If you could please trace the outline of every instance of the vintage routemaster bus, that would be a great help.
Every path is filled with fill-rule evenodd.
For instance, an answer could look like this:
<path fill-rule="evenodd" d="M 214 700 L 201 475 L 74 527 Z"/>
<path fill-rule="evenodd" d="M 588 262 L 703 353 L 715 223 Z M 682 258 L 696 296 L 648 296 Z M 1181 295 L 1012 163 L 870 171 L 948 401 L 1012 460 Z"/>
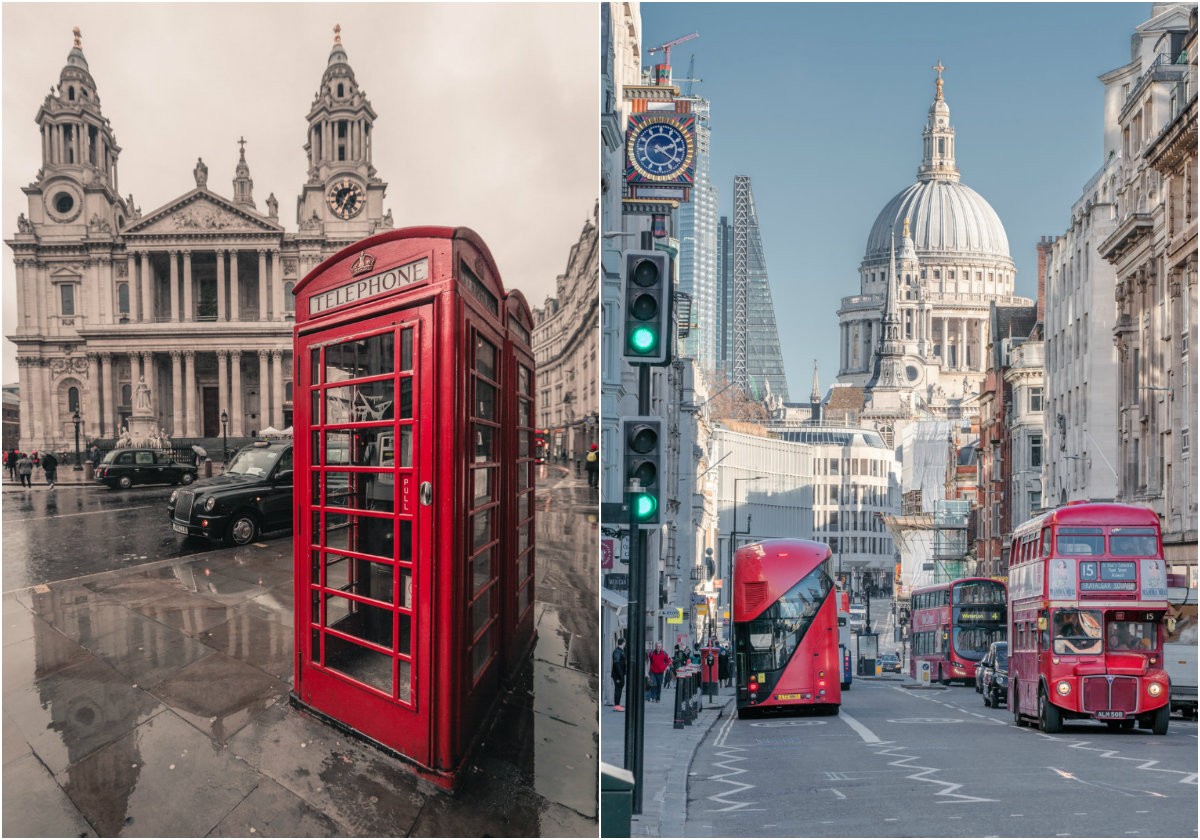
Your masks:
<path fill-rule="evenodd" d="M 1163 623 L 1168 607 L 1167 579 L 1157 515 L 1149 509 L 1121 504 L 1074 502 L 1028 521 L 1014 530 L 1010 552 L 1009 707 L 1018 726 L 1028 719 L 1036 720 L 1044 732 L 1058 732 L 1067 719 L 1093 719 L 1106 722 L 1110 728 L 1132 728 L 1135 724 L 1165 735 L 1170 713 L 1169 682 L 1163 666 Z"/>
<path fill-rule="evenodd" d="M 973 686 L 977 664 L 994 641 L 1004 641 L 1007 628 L 1007 597 L 1004 583 L 988 578 L 975 577 L 919 588 L 912 592 L 910 625 L 912 637 L 909 675 L 916 679 L 921 662 L 928 662 L 930 676 L 943 684 L 959 681 Z"/>
<path fill-rule="evenodd" d="M 531 345 L 532 315 L 519 292 L 505 292 L 492 256 L 479 236 L 466 228 L 424 227 L 384 232 L 340 251 L 313 269 L 295 288 L 295 677 L 293 701 L 409 760 L 423 776 L 444 787 L 455 787 L 469 754 L 534 643 L 535 368 Z"/>
<path fill-rule="evenodd" d="M 822 714 L 837 714 L 841 701 L 841 661 L 839 641 L 837 588 L 832 573 L 831 549 L 822 543 L 796 539 L 776 539 L 750 544 L 737 549 L 734 562 L 733 633 L 737 675 L 737 706 L 740 717 L 761 710 L 809 707 Z"/>

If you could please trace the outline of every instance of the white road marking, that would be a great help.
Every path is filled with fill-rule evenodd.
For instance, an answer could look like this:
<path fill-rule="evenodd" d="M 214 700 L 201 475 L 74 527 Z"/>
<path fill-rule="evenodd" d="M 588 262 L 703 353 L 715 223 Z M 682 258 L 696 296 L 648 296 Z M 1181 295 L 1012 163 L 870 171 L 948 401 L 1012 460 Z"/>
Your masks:
<path fill-rule="evenodd" d="M 842 793 L 836 789 L 832 788 L 827 788 L 825 789 L 818 789 L 817 788 L 818 792 L 827 791 L 831 792 L 840 800 L 845 800 L 847 797 Z"/>
<path fill-rule="evenodd" d="M 126 511 L 161 507 L 157 504 L 153 505 L 145 505 L 126 508 L 101 510 L 59 514 L 48 516 L 29 517 L 22 519 L 13 519 L 7 520 L 11 523 L 20 523 L 44 520 L 47 519 L 59 519 L 76 516 L 120 513 Z M 165 504 L 160 506 L 165 510 Z"/>
<path fill-rule="evenodd" d="M 838 716 L 859 735 L 865 743 L 874 744 L 879 744 L 882 740 L 871 731 L 871 730 L 842 710 Z"/>

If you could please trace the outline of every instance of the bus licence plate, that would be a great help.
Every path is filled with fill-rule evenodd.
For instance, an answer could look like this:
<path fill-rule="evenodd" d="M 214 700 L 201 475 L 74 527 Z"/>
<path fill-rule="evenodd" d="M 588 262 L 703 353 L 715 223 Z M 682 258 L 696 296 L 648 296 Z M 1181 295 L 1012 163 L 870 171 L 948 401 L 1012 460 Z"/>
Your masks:
<path fill-rule="evenodd" d="M 791 700 L 808 699 L 807 695 L 805 695 L 798 693 L 790 693 L 786 694 L 778 694 L 775 699 L 782 701 L 785 700 Z"/>
<path fill-rule="evenodd" d="M 1106 719 L 1124 719 L 1126 715 L 1125 711 L 1113 710 L 1102 710 L 1094 713 L 1095 718 L 1103 720 Z"/>
<path fill-rule="evenodd" d="M 186 526 L 177 524 L 172 524 L 172 527 L 175 532 L 183 534 L 188 534 L 188 529 Z"/>

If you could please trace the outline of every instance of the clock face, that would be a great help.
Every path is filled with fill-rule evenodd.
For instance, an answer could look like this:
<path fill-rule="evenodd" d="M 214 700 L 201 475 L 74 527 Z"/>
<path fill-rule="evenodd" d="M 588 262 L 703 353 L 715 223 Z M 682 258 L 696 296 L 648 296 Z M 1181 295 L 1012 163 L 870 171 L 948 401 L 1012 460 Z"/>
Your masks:
<path fill-rule="evenodd" d="M 327 202 L 333 213 L 341 219 L 348 219 L 358 214 L 365 205 L 365 194 L 363 188 L 356 182 L 348 178 L 344 178 L 331 184 L 327 196 Z"/>
<path fill-rule="evenodd" d="M 643 176 L 657 180 L 665 180 L 673 177 L 685 168 L 690 160 L 689 138 L 672 122 L 649 122 L 636 129 L 630 139 L 630 159 L 634 166 Z"/>

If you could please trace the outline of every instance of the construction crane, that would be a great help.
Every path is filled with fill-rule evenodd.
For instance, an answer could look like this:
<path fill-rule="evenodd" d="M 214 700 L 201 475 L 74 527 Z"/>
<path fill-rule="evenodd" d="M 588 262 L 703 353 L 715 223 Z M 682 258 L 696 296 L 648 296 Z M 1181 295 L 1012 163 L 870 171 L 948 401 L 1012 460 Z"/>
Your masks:
<path fill-rule="evenodd" d="M 648 50 L 648 54 L 652 54 L 660 51 L 664 53 L 664 59 L 663 64 L 670 65 L 670 52 L 672 47 L 682 43 L 699 37 L 699 32 L 694 32 L 689 34 L 655 47 Z"/>
<path fill-rule="evenodd" d="M 688 83 L 683 95 L 687 97 L 693 96 L 693 85 L 698 82 L 703 84 L 703 79 L 694 78 L 695 53 L 693 53 L 690 57 L 686 78 L 675 80 L 675 83 L 684 82 Z"/>

